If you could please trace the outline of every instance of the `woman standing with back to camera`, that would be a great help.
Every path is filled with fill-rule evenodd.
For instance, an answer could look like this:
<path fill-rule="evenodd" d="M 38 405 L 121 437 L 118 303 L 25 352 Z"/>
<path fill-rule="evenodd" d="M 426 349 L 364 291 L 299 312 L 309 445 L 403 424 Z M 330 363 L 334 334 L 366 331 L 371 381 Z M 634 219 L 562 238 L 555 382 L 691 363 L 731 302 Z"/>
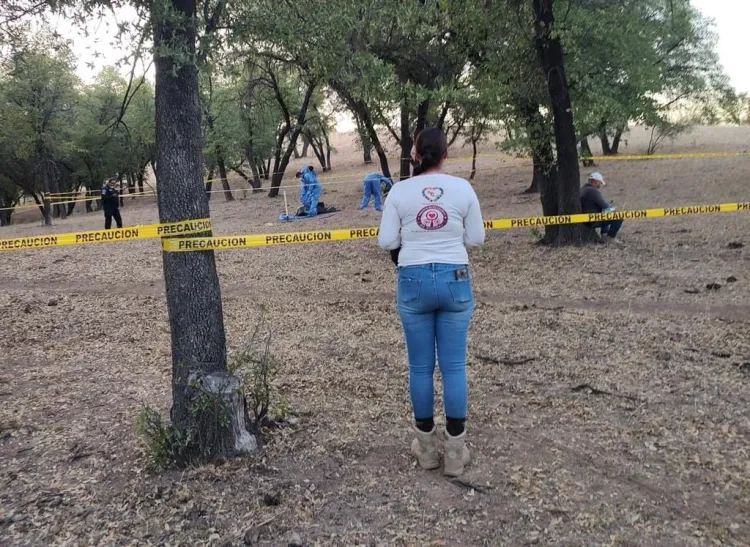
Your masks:
<path fill-rule="evenodd" d="M 484 242 L 485 232 L 477 195 L 468 181 L 442 172 L 442 165 L 447 156 L 447 138 L 440 129 L 425 129 L 416 138 L 416 158 L 419 163 L 412 178 L 395 184 L 387 197 L 379 233 L 379 245 L 386 250 L 398 250 L 398 271 L 397 304 L 405 335 L 410 371 L 409 386 L 415 421 L 415 436 L 410 449 L 423 469 L 437 469 L 440 465 L 434 416 L 434 387 L 433 383 L 436 355 L 443 381 L 446 428 L 444 452 L 444 473 L 449 476 L 459 476 L 470 459 L 465 430 L 468 402 L 466 359 L 468 330 L 474 307 L 474 300 L 466 247 L 479 246 Z"/>

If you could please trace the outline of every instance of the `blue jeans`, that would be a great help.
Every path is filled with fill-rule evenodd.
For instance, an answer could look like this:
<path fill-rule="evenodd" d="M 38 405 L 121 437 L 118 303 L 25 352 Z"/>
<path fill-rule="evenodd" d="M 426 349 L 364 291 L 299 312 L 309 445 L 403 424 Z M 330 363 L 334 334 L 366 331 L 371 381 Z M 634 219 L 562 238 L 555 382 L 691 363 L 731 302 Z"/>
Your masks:
<path fill-rule="evenodd" d="M 405 335 L 410 371 L 409 388 L 415 419 L 424 420 L 434 417 L 434 390 L 433 377 L 437 358 L 443 382 L 445 414 L 449 418 L 465 419 L 467 414 L 468 396 L 466 361 L 468 330 L 474 308 L 474 300 L 468 266 L 434 263 L 425 265 L 401 267 L 398 274 L 397 304 Z"/>
<path fill-rule="evenodd" d="M 595 227 L 600 227 L 602 236 L 607 235 L 614 239 L 621 228 L 623 224 L 623 220 L 612 220 L 614 221 L 597 223 Z"/>
<path fill-rule="evenodd" d="M 363 184 L 363 200 L 360 209 L 366 209 L 369 205 L 370 200 L 374 195 L 374 202 L 376 211 L 382 211 L 382 206 L 381 185 L 380 178 L 376 180 L 365 180 Z"/>

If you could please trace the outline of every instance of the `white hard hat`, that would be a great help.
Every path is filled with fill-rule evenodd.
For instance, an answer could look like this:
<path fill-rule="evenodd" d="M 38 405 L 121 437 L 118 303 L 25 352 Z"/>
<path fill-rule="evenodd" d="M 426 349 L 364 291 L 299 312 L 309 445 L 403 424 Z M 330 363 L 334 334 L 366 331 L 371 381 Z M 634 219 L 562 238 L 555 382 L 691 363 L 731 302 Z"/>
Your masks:
<path fill-rule="evenodd" d="M 590 174 L 589 173 L 588 180 L 594 180 L 600 182 L 603 186 L 607 186 L 603 176 L 600 172 L 594 172 Z"/>

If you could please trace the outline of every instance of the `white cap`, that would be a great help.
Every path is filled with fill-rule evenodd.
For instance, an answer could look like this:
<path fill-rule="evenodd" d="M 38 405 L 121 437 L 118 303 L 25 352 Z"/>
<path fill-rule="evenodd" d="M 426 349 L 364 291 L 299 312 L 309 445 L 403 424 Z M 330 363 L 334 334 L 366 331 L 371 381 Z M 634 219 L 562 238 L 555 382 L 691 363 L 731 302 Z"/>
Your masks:
<path fill-rule="evenodd" d="M 590 174 L 589 173 L 588 180 L 594 180 L 599 182 L 604 186 L 606 186 L 606 183 L 601 173 L 597 172 L 594 172 Z"/>

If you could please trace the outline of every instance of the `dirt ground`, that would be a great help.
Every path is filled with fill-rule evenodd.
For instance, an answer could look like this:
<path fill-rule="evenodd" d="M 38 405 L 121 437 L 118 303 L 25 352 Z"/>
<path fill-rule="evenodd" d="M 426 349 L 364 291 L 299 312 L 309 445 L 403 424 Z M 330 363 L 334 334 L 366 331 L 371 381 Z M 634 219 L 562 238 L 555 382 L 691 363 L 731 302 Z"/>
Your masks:
<path fill-rule="evenodd" d="M 394 304 L 394 272 L 388 256 L 372 240 L 217 252 L 228 342 L 233 350 L 244 344 L 264 309 L 273 326 L 272 351 L 283 363 L 276 384 L 298 421 L 268 433 L 264 450 L 246 460 L 157 475 L 150 472 L 133 424 L 145 404 L 169 412 L 171 361 L 159 242 L 150 241 L 1 254 L 0 262 L 0 545 L 671 545 L 750 545 L 750 215 L 732 213 L 630 222 L 623 229 L 623 247 L 541 248 L 530 230 L 489 232 L 487 245 L 471 254 L 478 303 L 469 345 L 471 463 L 461 483 L 416 468 L 408 453 L 410 415 L 404 342 Z M 748 201 L 750 157 L 598 163 L 609 182 L 606 193 L 620 209 Z M 377 213 L 357 211 L 365 168 L 344 136 L 338 138 L 333 172 L 324 176 L 324 201 L 342 209 L 337 215 L 288 225 L 277 222 L 284 202 L 238 191 L 230 204 L 218 193 L 211 198 L 214 233 L 221 235 L 377 225 Z M 476 183 L 485 219 L 539 214 L 538 196 L 522 195 L 531 175 L 528 161 L 482 157 Z M 750 129 L 701 129 L 664 148 L 663 152 L 747 151 Z M 47 229 L 38 220 L 1 229 L 0 238 L 100 228 L 103 218 L 79 213 Z M 158 221 L 153 199 L 128 200 L 122 212 L 127 226 Z M 637 129 L 623 153 L 641 153 L 648 139 Z M 449 162 L 448 171 L 466 175 L 467 161 Z M 287 196 L 296 206 L 296 185 Z"/>

